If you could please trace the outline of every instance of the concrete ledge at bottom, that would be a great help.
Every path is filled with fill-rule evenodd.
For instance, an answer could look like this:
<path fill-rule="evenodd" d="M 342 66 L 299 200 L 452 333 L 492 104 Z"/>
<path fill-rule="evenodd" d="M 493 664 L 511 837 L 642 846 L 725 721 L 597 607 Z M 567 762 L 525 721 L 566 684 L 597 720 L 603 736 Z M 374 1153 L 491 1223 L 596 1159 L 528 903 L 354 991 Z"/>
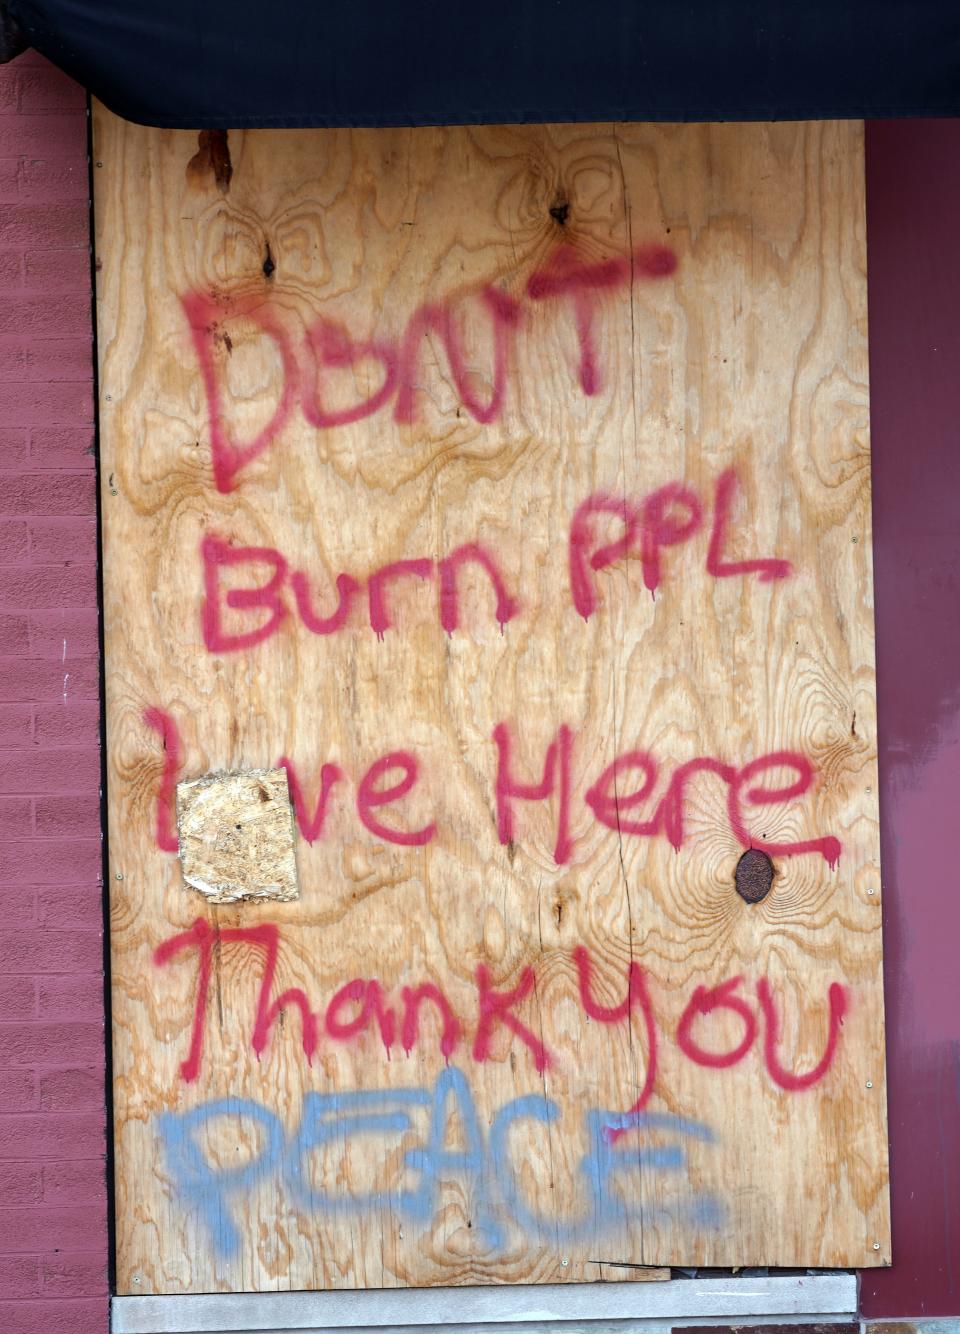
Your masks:
<path fill-rule="evenodd" d="M 745 1277 L 675 1279 L 659 1283 L 601 1282 L 592 1284 L 492 1286 L 488 1287 L 217 1294 L 116 1297 L 112 1302 L 111 1334 L 250 1334 L 254 1332 L 359 1330 L 425 1326 L 474 1327 L 486 1325 L 599 1321 L 694 1319 L 721 1320 L 752 1316 L 845 1315 L 856 1311 L 857 1281 L 854 1273 L 777 1277 Z"/>

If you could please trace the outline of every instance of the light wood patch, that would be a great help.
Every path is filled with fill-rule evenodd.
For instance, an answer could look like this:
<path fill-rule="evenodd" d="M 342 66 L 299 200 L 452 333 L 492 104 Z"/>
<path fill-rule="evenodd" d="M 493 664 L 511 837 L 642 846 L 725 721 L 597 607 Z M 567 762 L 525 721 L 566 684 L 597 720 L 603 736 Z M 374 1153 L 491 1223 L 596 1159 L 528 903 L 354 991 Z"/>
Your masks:
<path fill-rule="evenodd" d="M 287 774 L 282 768 L 212 775 L 178 784 L 176 797 L 178 839 L 182 873 L 185 882 L 205 896 L 209 903 L 228 903 L 243 899 L 295 900 L 299 897 L 294 846 L 293 812 L 289 800 Z"/>
<path fill-rule="evenodd" d="M 205 169 L 196 136 L 130 126 L 96 109 L 96 177 L 119 1291 L 134 1293 L 577 1280 L 644 1273 L 624 1266 L 861 1266 L 889 1262 L 872 600 L 862 130 L 860 124 L 554 127 L 230 133 L 231 178 Z M 298 809 L 299 901 L 208 905 L 184 887 L 175 851 L 174 786 L 210 772 L 282 767 Z M 747 845 L 771 857 L 769 893 L 762 862 L 734 879 Z"/>

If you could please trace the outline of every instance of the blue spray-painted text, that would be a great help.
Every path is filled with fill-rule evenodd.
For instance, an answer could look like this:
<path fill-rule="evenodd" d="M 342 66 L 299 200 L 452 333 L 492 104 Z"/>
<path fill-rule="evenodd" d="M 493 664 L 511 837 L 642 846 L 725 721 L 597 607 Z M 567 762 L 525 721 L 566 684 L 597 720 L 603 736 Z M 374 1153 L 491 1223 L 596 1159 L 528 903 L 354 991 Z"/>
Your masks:
<path fill-rule="evenodd" d="M 428 1224 L 438 1210 L 442 1182 L 461 1182 L 471 1203 L 472 1225 L 493 1250 L 506 1247 L 512 1227 L 563 1245 L 624 1231 L 631 1224 L 669 1220 L 701 1229 L 721 1225 L 722 1209 L 715 1196 L 690 1191 L 686 1179 L 687 1155 L 684 1142 L 715 1143 L 713 1131 L 696 1121 L 662 1113 L 587 1111 L 585 1119 L 587 1150 L 578 1165 L 581 1205 L 578 1215 L 564 1218 L 542 1214 L 523 1196 L 511 1140 L 515 1126 L 531 1122 L 547 1127 L 560 1119 L 558 1104 L 540 1095 L 519 1096 L 500 1108 L 485 1135 L 468 1081 L 458 1068 L 443 1070 L 433 1087 L 305 1095 L 299 1129 L 288 1134 L 275 1113 L 253 1101 L 234 1097 L 209 1102 L 184 1113 L 162 1113 L 157 1122 L 167 1166 L 184 1206 L 200 1213 L 215 1251 L 225 1258 L 237 1253 L 241 1241 L 233 1209 L 263 1181 L 279 1175 L 290 1203 L 298 1213 L 344 1217 L 378 1213 L 408 1224 Z M 403 1182 L 361 1193 L 334 1192 L 316 1182 L 316 1165 L 321 1154 L 345 1154 L 351 1141 L 373 1137 L 385 1150 L 384 1172 Z M 239 1167 L 212 1164 L 198 1138 L 210 1124 L 226 1120 L 245 1124 L 244 1139 L 255 1138 L 259 1149 Z M 396 1170 L 398 1141 L 417 1133 L 419 1118 L 422 1143 L 404 1150 L 401 1173 Z M 460 1148 L 449 1148 L 449 1130 L 458 1124 Z M 652 1172 L 661 1177 L 655 1192 L 648 1190 Z"/>

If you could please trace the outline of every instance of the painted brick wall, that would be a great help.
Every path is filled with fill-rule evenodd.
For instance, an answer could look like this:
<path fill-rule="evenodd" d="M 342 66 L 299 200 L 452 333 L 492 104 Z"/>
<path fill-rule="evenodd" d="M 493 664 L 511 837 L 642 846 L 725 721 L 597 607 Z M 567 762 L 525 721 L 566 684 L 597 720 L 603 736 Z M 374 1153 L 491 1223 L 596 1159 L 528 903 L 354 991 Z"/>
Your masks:
<path fill-rule="evenodd" d="M 102 995 L 96 554 L 87 124 L 84 92 L 31 51 L 0 69 L 0 886 L 4 895 L 0 931 L 0 1328 L 7 1334 L 84 1334 L 107 1329 L 107 1211 L 104 1160 L 104 1032 Z"/>

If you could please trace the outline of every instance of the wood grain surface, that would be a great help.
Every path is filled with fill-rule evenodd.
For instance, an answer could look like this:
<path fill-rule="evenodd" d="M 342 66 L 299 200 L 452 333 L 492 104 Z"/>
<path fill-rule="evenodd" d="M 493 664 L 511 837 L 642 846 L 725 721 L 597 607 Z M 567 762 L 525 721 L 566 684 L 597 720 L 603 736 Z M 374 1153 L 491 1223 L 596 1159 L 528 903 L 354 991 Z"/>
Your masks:
<path fill-rule="evenodd" d="M 119 1291 L 135 1293 L 552 1281 L 645 1275 L 647 1266 L 862 1266 L 889 1262 L 872 598 L 862 128 L 858 123 L 238 132 L 199 151 L 196 135 L 135 127 L 96 108 L 95 138 Z M 175 782 L 285 762 L 298 797 L 298 900 L 210 905 L 180 877 L 172 799 Z M 737 893 L 737 862 L 750 844 L 771 856 L 773 884 Z"/>

